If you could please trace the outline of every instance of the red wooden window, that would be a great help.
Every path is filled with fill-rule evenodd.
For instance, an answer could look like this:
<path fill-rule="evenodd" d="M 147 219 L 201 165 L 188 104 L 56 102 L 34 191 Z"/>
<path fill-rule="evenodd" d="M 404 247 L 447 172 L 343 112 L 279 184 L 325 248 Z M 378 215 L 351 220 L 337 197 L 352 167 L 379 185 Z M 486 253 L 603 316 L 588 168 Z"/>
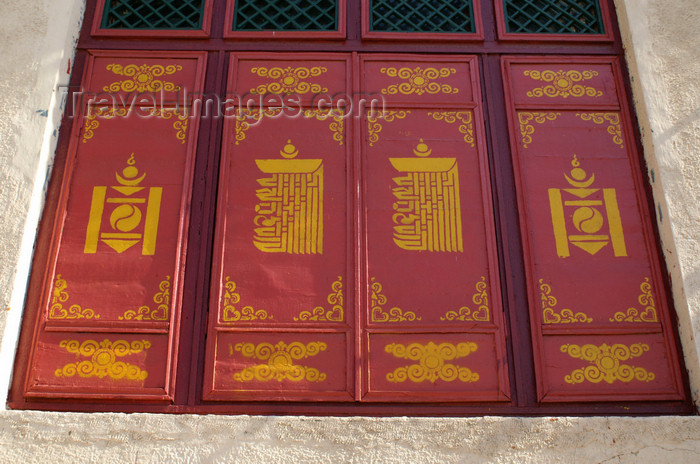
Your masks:
<path fill-rule="evenodd" d="M 590 0 L 556 16 L 551 34 L 539 30 L 560 2 L 537 2 L 537 11 L 498 0 L 448 2 L 440 12 L 458 8 L 464 14 L 445 24 L 421 2 L 373 1 L 305 2 L 312 17 L 271 27 L 281 7 L 223 0 L 170 2 L 169 7 L 192 13 L 190 27 L 164 28 L 161 16 L 128 14 L 144 2 L 89 1 L 86 16 L 95 18 L 80 40 L 70 100 L 78 102 L 66 116 L 35 261 L 10 403 L 17 408 L 92 410 L 349 414 L 490 414 L 687 413 L 691 411 L 673 324 L 673 314 L 642 173 L 640 150 L 610 1 Z M 259 13 L 265 18 L 258 31 L 251 25 Z"/>

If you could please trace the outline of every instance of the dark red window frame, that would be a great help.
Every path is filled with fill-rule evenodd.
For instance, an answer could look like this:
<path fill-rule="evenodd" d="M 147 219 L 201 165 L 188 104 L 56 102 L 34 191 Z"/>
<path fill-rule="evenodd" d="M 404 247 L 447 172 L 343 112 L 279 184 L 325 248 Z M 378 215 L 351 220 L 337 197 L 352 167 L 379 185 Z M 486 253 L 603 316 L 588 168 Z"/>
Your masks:
<path fill-rule="evenodd" d="M 375 37 L 367 30 L 366 1 L 341 0 L 338 33 L 240 33 L 231 32 L 232 0 L 207 0 L 202 31 L 102 31 L 99 27 L 104 0 L 88 1 L 72 75 L 68 102 L 80 87 L 90 50 L 113 50 L 165 52 L 203 50 L 207 54 L 203 94 L 225 94 L 231 53 L 250 52 L 383 53 L 399 56 L 406 53 L 429 54 L 476 55 L 483 104 L 485 142 L 488 156 L 501 288 L 496 290 L 503 301 L 510 400 L 497 402 L 424 402 L 408 406 L 399 400 L 358 403 L 326 403 L 238 401 L 205 402 L 203 388 L 207 328 L 218 177 L 223 147 L 223 120 L 202 118 L 194 159 L 191 210 L 188 227 L 179 325 L 175 324 L 179 341 L 171 400 L 165 403 L 102 397 L 97 402 L 88 398 L 62 399 L 25 397 L 25 381 L 30 360 L 36 324 L 46 298 L 44 286 L 46 265 L 53 255 L 53 225 L 61 219 L 61 180 L 70 168 L 67 162 L 80 119 L 68 111 L 64 116 L 53 172 L 37 244 L 9 403 L 11 408 L 69 411 L 114 411 L 346 415 L 394 415 L 399 414 L 463 416 L 490 414 L 510 415 L 689 414 L 693 412 L 687 378 L 681 365 L 681 395 L 665 400 L 548 403 L 539 401 L 535 357 L 528 303 L 527 257 L 521 235 L 515 170 L 508 128 L 510 98 L 504 89 L 503 56 L 557 56 L 623 57 L 623 49 L 611 0 L 600 0 L 605 32 L 604 36 L 550 36 L 504 33 L 501 0 L 475 0 L 474 8 L 477 37 L 470 33 L 460 37 L 387 34 Z M 681 354 L 677 333 L 668 330 L 675 317 L 667 278 L 661 278 L 660 294 L 669 310 L 666 329 L 669 343 Z M 641 141 L 634 114 L 630 110 L 629 143 L 635 146 L 633 161 L 640 173 L 643 165 Z M 643 207 L 641 212 L 647 224 L 655 222 L 650 189 L 645 183 L 639 193 Z M 657 275 L 666 276 L 657 230 L 652 227 L 650 255 L 661 265 Z M 631 102 L 625 60 L 620 60 L 622 96 Z M 349 122 L 348 133 L 359 134 L 358 122 Z"/>

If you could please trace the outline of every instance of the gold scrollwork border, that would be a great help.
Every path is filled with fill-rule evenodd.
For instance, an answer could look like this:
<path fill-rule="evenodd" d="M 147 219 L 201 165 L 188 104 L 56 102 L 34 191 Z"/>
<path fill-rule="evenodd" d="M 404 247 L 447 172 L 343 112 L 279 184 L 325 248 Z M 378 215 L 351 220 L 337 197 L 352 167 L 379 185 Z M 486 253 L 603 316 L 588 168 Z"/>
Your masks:
<path fill-rule="evenodd" d="M 550 285 L 546 284 L 543 279 L 539 279 L 539 286 L 541 301 L 543 320 L 545 324 L 583 323 L 591 323 L 593 318 L 582 312 L 575 312 L 566 308 L 559 310 L 559 312 L 554 308 L 557 304 L 557 298 L 551 295 L 552 290 Z"/>
<path fill-rule="evenodd" d="M 158 306 L 154 309 L 151 309 L 151 307 L 146 305 L 142 306 L 137 310 L 126 310 L 123 315 L 119 316 L 119 320 L 142 320 L 146 321 L 150 320 L 155 321 L 165 321 L 169 320 L 170 301 L 171 301 L 170 292 L 170 282 L 171 276 L 167 275 L 164 280 L 159 283 L 159 291 L 153 296 L 153 302 Z"/>
<path fill-rule="evenodd" d="M 532 122 L 540 124 L 543 124 L 547 121 L 552 121 L 556 120 L 558 116 L 561 116 L 561 113 L 553 112 L 519 112 L 518 115 L 519 126 L 523 145 L 523 148 L 528 148 L 528 145 L 533 142 L 532 136 L 535 132 L 535 128 Z"/>
<path fill-rule="evenodd" d="M 332 309 L 326 311 L 326 309 L 320 306 L 316 307 L 311 311 L 302 311 L 298 316 L 294 317 L 294 321 L 318 321 L 339 322 L 344 320 L 344 305 L 342 276 L 338 276 L 336 281 L 331 286 L 332 291 L 327 297 L 327 302 L 332 305 Z"/>
<path fill-rule="evenodd" d="M 104 92 L 131 92 L 135 91 L 140 92 L 144 92 L 148 91 L 152 92 L 161 90 L 170 92 L 179 90 L 180 86 L 168 81 L 162 80 L 157 78 L 167 75 L 172 75 L 183 69 L 181 65 L 140 65 L 130 64 L 125 66 L 120 64 L 110 64 L 105 68 L 117 75 L 131 78 L 125 80 L 113 82 L 103 87 Z"/>
<path fill-rule="evenodd" d="M 641 293 L 638 297 L 639 304 L 643 306 L 645 310 L 641 311 L 633 307 L 628 308 L 626 312 L 621 311 L 614 314 L 609 320 L 611 322 L 648 322 L 653 323 L 658 322 L 658 319 L 651 285 L 648 277 L 645 277 L 640 286 Z"/>
<path fill-rule="evenodd" d="M 380 68 L 380 72 L 390 77 L 397 77 L 406 81 L 396 84 L 392 84 L 381 90 L 381 93 L 392 95 L 399 93 L 406 95 L 416 94 L 421 96 L 423 93 L 434 94 L 442 93 L 449 94 L 456 94 L 460 90 L 447 84 L 438 84 L 435 80 L 448 77 L 456 73 L 456 68 L 436 68 L 432 67 L 424 68 L 418 66 L 414 68 L 403 67 L 399 68 L 390 67 L 384 68 Z"/>
<path fill-rule="evenodd" d="M 138 340 L 130 342 L 123 340 L 117 340 L 113 342 L 106 338 L 99 342 L 95 340 L 86 340 L 82 342 L 78 340 L 62 340 L 59 345 L 70 353 L 75 353 L 77 358 L 81 356 L 92 358 L 90 359 L 67 364 L 60 368 L 56 369 L 54 373 L 55 377 L 72 377 L 76 375 L 83 378 L 96 377 L 101 378 L 108 377 L 115 380 L 143 380 L 147 378 L 148 372 L 140 367 L 121 361 L 117 361 L 117 358 L 140 353 L 147 350 L 151 347 L 151 342 L 144 340 Z"/>
<path fill-rule="evenodd" d="M 260 122 L 266 116 L 271 117 L 275 117 L 281 114 L 283 110 L 282 108 L 266 108 L 262 109 L 242 109 L 238 111 L 236 115 L 235 134 L 235 145 L 238 145 L 245 140 L 246 136 L 245 132 L 252 126 L 249 121 L 254 119 L 256 124 Z"/>
<path fill-rule="evenodd" d="M 86 143 L 95 136 L 95 132 L 100 126 L 100 119 L 111 119 L 117 117 L 127 117 L 131 109 L 110 107 L 98 107 L 90 108 L 89 113 L 85 120 L 83 132 L 82 142 Z M 177 118 L 172 127 L 176 131 L 175 136 L 182 144 L 186 144 L 186 139 L 189 122 L 189 117 L 188 110 L 180 110 L 172 108 L 154 108 L 148 111 L 148 117 L 159 117 L 166 120 L 170 119 L 175 115 Z"/>
<path fill-rule="evenodd" d="M 229 344 L 229 355 L 234 356 L 234 350 L 240 352 L 243 356 L 268 362 L 264 364 L 246 367 L 240 371 L 233 374 L 233 379 L 240 382 L 246 382 L 255 380 L 264 382 L 274 380 L 281 382 L 285 380 L 296 382 L 304 381 L 319 382 L 326 380 L 327 375 L 315 368 L 296 364 L 293 361 L 315 356 L 327 349 L 327 344 L 323 342 L 310 342 L 306 344 L 299 342 L 293 342 L 288 344 L 281 341 L 276 344 L 266 343 L 257 344 L 240 342 L 234 346 Z"/>
<path fill-rule="evenodd" d="M 62 278 L 62 274 L 57 274 L 55 278 L 52 300 L 49 308 L 48 319 L 55 320 L 80 319 L 99 319 L 101 316 L 92 309 L 84 308 L 77 304 L 70 305 L 67 308 L 62 305 L 69 300 L 69 295 L 67 291 L 68 285 L 66 280 Z"/>
<path fill-rule="evenodd" d="M 576 97 L 599 97 L 603 95 L 603 92 L 593 87 L 582 85 L 577 83 L 585 80 L 589 80 L 598 75 L 598 71 L 587 70 L 581 71 L 575 70 L 563 71 L 545 70 L 541 71 L 533 70 L 525 70 L 524 75 L 529 77 L 534 80 L 551 83 L 531 90 L 525 94 L 529 97 L 540 97 L 544 96 L 552 98 L 559 97 L 568 98 L 569 96 Z"/>
<path fill-rule="evenodd" d="M 312 77 L 316 77 L 328 71 L 326 67 L 298 67 L 294 68 L 290 67 L 283 68 L 279 67 L 255 67 L 251 69 L 251 73 L 261 77 L 272 79 L 278 79 L 277 83 L 261 84 L 249 91 L 254 94 L 293 94 L 291 93 L 303 94 L 311 92 L 316 94 L 321 93 L 328 92 L 327 88 L 315 83 L 310 83 L 303 80 Z"/>
<path fill-rule="evenodd" d="M 608 123 L 607 131 L 613 138 L 613 142 L 622 149 L 624 148 L 624 143 L 619 114 L 615 113 L 604 113 L 600 112 L 598 113 L 576 113 L 576 116 L 580 117 L 584 121 L 590 121 L 598 125 Z"/>
<path fill-rule="evenodd" d="M 573 358 L 588 361 L 591 365 L 573 370 L 570 374 L 565 376 L 565 383 L 576 384 L 586 381 L 596 384 L 604 381 L 609 384 L 619 381 L 627 383 L 634 380 L 648 382 L 655 380 L 655 374 L 643 368 L 627 365 L 620 362 L 641 356 L 644 352 L 649 351 L 649 345 L 642 343 L 637 343 L 629 346 L 622 344 L 609 345 L 605 343 L 599 346 L 588 344 L 582 346 L 574 344 L 566 344 L 561 346 L 561 352 L 566 353 Z"/>
<path fill-rule="evenodd" d="M 240 302 L 240 296 L 236 291 L 236 283 L 230 280 L 230 276 L 226 276 L 224 285 L 225 291 L 224 290 L 223 306 L 224 306 L 222 318 L 224 322 L 228 322 L 249 321 L 273 319 L 273 316 L 268 314 L 264 309 L 256 310 L 251 306 L 245 306 L 239 310 L 234 306 Z"/>
<path fill-rule="evenodd" d="M 460 121 L 461 123 L 458 128 L 459 132 L 464 135 L 464 141 L 472 147 L 475 146 L 473 121 L 472 118 L 472 113 L 469 111 L 439 111 L 437 112 L 428 112 L 428 115 L 433 117 L 437 121 L 443 121 L 450 124 Z"/>
<path fill-rule="evenodd" d="M 331 119 L 329 126 L 333 140 L 338 142 L 339 145 L 344 145 L 344 127 L 345 115 L 343 110 L 333 109 L 334 110 L 325 111 L 317 109 L 311 110 L 304 110 L 304 118 L 310 118 L 314 117 L 322 122 L 327 119 Z"/>
<path fill-rule="evenodd" d="M 386 122 L 391 122 L 397 119 L 404 119 L 412 112 L 409 110 L 386 110 L 384 111 L 372 111 L 367 115 L 368 131 L 368 138 L 369 146 L 373 146 L 379 139 L 379 134 L 383 128 L 382 123 L 378 122 L 379 118 Z"/>
<path fill-rule="evenodd" d="M 485 322 L 489 321 L 490 317 L 489 311 L 487 287 L 485 276 L 482 276 L 480 281 L 475 284 L 476 293 L 473 295 L 472 300 L 478 307 L 478 309 L 473 311 L 469 307 L 465 306 L 461 307 L 458 311 L 448 311 L 444 316 L 440 317 L 440 320 L 455 321 L 455 320 L 462 321 Z"/>
<path fill-rule="evenodd" d="M 479 374 L 466 367 L 456 365 L 445 362 L 455 359 L 465 357 L 477 350 L 478 346 L 475 342 L 463 342 L 456 345 L 451 343 L 440 343 L 428 342 L 427 344 L 413 343 L 407 345 L 392 343 L 385 346 L 385 351 L 398 358 L 418 361 L 418 364 L 399 367 L 385 375 L 388 382 L 399 383 L 409 380 L 416 383 L 427 381 L 434 383 L 438 380 L 449 382 L 456 380 L 469 383 L 479 381 Z"/>
<path fill-rule="evenodd" d="M 382 293 L 383 289 L 382 285 L 372 276 L 370 284 L 370 295 L 371 317 L 371 322 L 378 322 L 382 323 L 391 322 L 405 322 L 420 321 L 421 317 L 416 315 L 414 311 L 405 311 L 398 307 L 393 307 L 387 311 L 382 308 L 387 302 L 386 296 Z"/>

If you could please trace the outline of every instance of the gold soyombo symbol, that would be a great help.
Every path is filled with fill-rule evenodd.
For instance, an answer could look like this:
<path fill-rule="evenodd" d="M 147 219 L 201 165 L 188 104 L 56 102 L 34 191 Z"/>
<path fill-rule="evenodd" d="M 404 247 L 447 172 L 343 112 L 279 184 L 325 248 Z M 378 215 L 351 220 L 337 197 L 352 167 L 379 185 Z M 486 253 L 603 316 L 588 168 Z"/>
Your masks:
<path fill-rule="evenodd" d="M 122 253 L 142 240 L 142 255 L 155 255 L 159 217 L 163 187 L 151 187 L 144 192 L 145 187 L 139 186 L 147 174 L 140 174 L 135 165 L 133 152 L 127 162 L 127 166 L 120 172 L 115 173 L 116 179 L 119 185 L 109 187 L 110 196 L 107 198 L 108 186 L 94 186 L 89 219 L 86 234 L 84 253 L 89 254 L 96 253 L 98 244 L 100 240 L 118 253 Z M 108 225 L 103 223 L 106 207 L 108 211 Z M 144 204 L 146 207 L 144 220 L 142 208 Z"/>
<path fill-rule="evenodd" d="M 570 175 L 563 174 L 572 188 L 561 189 L 553 188 L 548 189 L 552 222 L 555 238 L 557 253 L 560 258 L 570 257 L 569 243 L 593 255 L 611 242 L 615 257 L 626 257 L 627 253 L 616 193 L 614 188 L 590 188 L 595 181 L 595 174 L 588 175 L 585 170 L 581 168 L 579 160 L 574 154 Z M 566 217 L 571 219 L 571 225 L 576 232 L 571 234 L 567 232 Z M 601 233 L 607 219 L 609 234 Z M 564 200 L 562 192 L 566 193 L 569 199 Z M 605 211 L 605 217 L 600 210 L 602 206 Z"/>

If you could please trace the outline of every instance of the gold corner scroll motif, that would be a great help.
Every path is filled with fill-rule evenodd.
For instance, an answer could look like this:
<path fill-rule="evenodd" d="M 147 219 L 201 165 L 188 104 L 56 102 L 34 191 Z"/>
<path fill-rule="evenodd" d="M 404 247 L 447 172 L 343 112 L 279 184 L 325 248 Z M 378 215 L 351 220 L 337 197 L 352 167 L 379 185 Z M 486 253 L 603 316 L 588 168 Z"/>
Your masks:
<path fill-rule="evenodd" d="M 575 115 L 579 117 L 584 121 L 590 121 L 596 124 L 600 125 L 608 123 L 607 131 L 613 138 L 613 142 L 621 148 L 624 148 L 624 144 L 619 115 L 616 113 L 578 113 Z"/>
<path fill-rule="evenodd" d="M 382 293 L 383 287 L 374 277 L 371 277 L 370 290 L 371 322 L 405 322 L 420 321 L 422 318 L 411 311 L 404 311 L 397 307 L 393 307 L 387 312 L 381 307 L 387 303 L 387 297 Z"/>
<path fill-rule="evenodd" d="M 170 282 L 171 276 L 168 275 L 159 285 L 159 291 L 153 296 L 153 302 L 157 305 L 154 310 L 149 306 L 144 305 L 137 310 L 126 310 L 123 315 L 119 316 L 119 320 L 167 321 L 169 319 L 170 301 Z"/>
<path fill-rule="evenodd" d="M 260 123 L 265 116 L 271 117 L 275 117 L 281 114 L 283 110 L 282 108 L 263 108 L 259 109 L 242 109 L 238 110 L 235 120 L 236 120 L 235 129 L 235 145 L 238 145 L 245 140 L 246 136 L 245 132 L 251 127 L 251 120 L 255 120 L 253 125 Z"/>
<path fill-rule="evenodd" d="M 84 254 L 93 254 L 97 252 L 98 241 L 101 241 L 120 254 L 141 241 L 142 245 L 142 255 L 155 255 L 161 202 L 163 187 L 146 188 L 138 185 L 145 179 L 146 174 L 141 174 L 135 164 L 135 157 L 133 152 L 127 160 L 127 166 L 120 172 L 114 172 L 118 185 L 109 187 L 109 195 L 107 186 L 94 186 L 86 234 L 84 250 Z M 103 225 L 103 217 L 108 214 L 108 224 Z M 143 205 L 146 205 L 144 218 Z"/>
<path fill-rule="evenodd" d="M 130 110 L 127 108 L 116 108 L 112 106 L 98 107 L 89 107 L 88 114 L 85 119 L 85 124 L 83 130 L 82 143 L 86 143 L 95 136 L 95 132 L 100 126 L 100 119 L 110 119 L 116 117 L 126 117 Z"/>
<path fill-rule="evenodd" d="M 339 322 L 344 320 L 344 306 L 342 277 L 338 276 L 336 281 L 331 285 L 332 291 L 327 298 L 327 302 L 333 306 L 329 311 L 320 306 L 315 308 L 311 311 L 302 311 L 298 316 L 294 317 L 294 321 L 320 321 Z"/>
<path fill-rule="evenodd" d="M 539 279 L 539 285 L 541 300 L 541 304 L 543 312 L 543 323 L 548 324 L 577 323 L 591 323 L 594 319 L 582 312 L 578 312 L 574 313 L 571 309 L 563 309 L 558 312 L 554 308 L 557 304 L 557 298 L 551 295 L 551 289 L 550 285 L 544 283 L 543 279 Z"/>
<path fill-rule="evenodd" d="M 236 283 L 230 280 L 230 276 L 226 276 L 224 286 L 224 298 L 223 305 L 224 309 L 223 314 L 223 321 L 228 322 L 249 321 L 273 319 L 273 315 L 268 315 L 267 311 L 263 310 L 256 310 L 250 306 L 245 306 L 239 310 L 235 307 L 240 301 L 240 296 L 236 291 Z"/>
<path fill-rule="evenodd" d="M 57 274 L 55 280 L 52 299 L 49 311 L 48 318 L 53 320 L 76 319 L 98 319 L 101 317 L 92 309 L 87 308 L 83 309 L 80 305 L 74 304 L 65 309 L 62 303 L 66 303 L 69 297 L 66 280 L 62 278 L 61 274 Z"/>
<path fill-rule="evenodd" d="M 331 119 L 329 126 L 334 141 L 337 141 L 341 147 L 344 143 L 344 110 L 335 110 L 337 109 L 323 111 L 318 109 L 312 110 L 304 110 L 304 118 L 310 118 L 314 117 L 322 122 L 327 119 Z"/>
<path fill-rule="evenodd" d="M 459 90 L 447 84 L 438 84 L 435 80 L 448 77 L 456 73 L 456 68 L 436 68 L 432 67 L 426 68 L 416 67 L 412 69 L 407 67 L 399 68 L 390 67 L 388 68 L 381 68 L 380 72 L 390 77 L 397 77 L 407 81 L 397 84 L 393 84 L 381 90 L 381 93 L 393 95 L 399 93 L 406 95 L 414 94 L 421 95 L 424 93 L 433 94 L 443 93 L 448 94 L 457 94 Z"/>
<path fill-rule="evenodd" d="M 523 148 L 528 148 L 528 145 L 533 142 L 532 136 L 535 132 L 535 128 L 532 122 L 543 124 L 547 121 L 552 121 L 556 120 L 558 116 L 561 116 L 561 113 L 549 112 L 518 112 L 518 117 L 522 143 L 523 143 Z"/>
<path fill-rule="evenodd" d="M 573 344 L 561 345 L 561 352 L 566 353 L 573 358 L 589 361 L 591 365 L 573 371 L 563 379 L 570 384 L 577 384 L 586 381 L 593 383 L 604 381 L 609 384 L 619 381 L 627 383 L 634 380 L 648 382 L 655 380 L 655 374 L 640 367 L 636 367 L 620 363 L 633 358 L 640 357 L 644 352 L 649 351 L 649 345 L 641 343 L 633 344 L 629 346 L 621 344 L 608 345 L 604 343 L 599 346 L 588 344 L 581 346 Z"/>
<path fill-rule="evenodd" d="M 529 97 L 559 97 L 568 98 L 569 96 L 576 97 L 599 97 L 603 95 L 603 92 L 592 87 L 579 84 L 577 83 L 585 80 L 589 80 L 598 75 L 598 72 L 589 70 L 583 71 L 572 70 L 568 71 L 558 70 L 559 71 L 547 70 L 543 71 L 531 70 L 526 70 L 523 74 L 537 81 L 547 82 L 551 83 L 531 90 L 525 94 Z"/>
<path fill-rule="evenodd" d="M 394 213 L 392 217 L 394 225 L 393 241 L 399 248 L 410 251 L 449 252 L 463 252 L 462 229 L 458 168 L 457 158 L 428 158 L 432 151 L 421 138 L 413 152 L 416 158 L 389 158 L 390 164 L 403 175 L 393 178 L 396 186 L 391 190 L 396 200 L 393 204 Z"/>
<path fill-rule="evenodd" d="M 478 307 L 478 309 L 473 311 L 469 307 L 465 306 L 461 307 L 458 311 L 448 311 L 444 316 L 440 317 L 440 320 L 447 321 L 460 321 L 483 322 L 487 322 L 490 318 L 488 302 L 488 297 L 486 280 L 485 276 L 482 276 L 480 281 L 477 282 L 475 286 L 476 292 L 471 299 Z"/>
<path fill-rule="evenodd" d="M 480 376 L 468 368 L 445 362 L 455 359 L 465 357 L 477 350 L 478 346 L 473 342 L 467 342 L 455 344 L 449 343 L 443 343 L 437 344 L 430 342 L 426 344 L 414 343 L 407 345 L 395 343 L 390 344 L 385 347 L 385 351 L 398 358 L 407 359 L 419 362 L 412 365 L 397 368 L 392 372 L 387 373 L 386 378 L 389 382 L 399 383 L 408 380 L 418 383 L 426 381 L 435 383 L 438 379 L 449 382 L 456 380 L 469 383 L 478 381 Z"/>
<path fill-rule="evenodd" d="M 655 301 L 652 292 L 652 287 L 647 276 L 640 286 L 641 293 L 638 297 L 638 302 L 645 308 L 641 312 L 637 309 L 633 307 L 628 308 L 626 312 L 617 312 L 608 320 L 612 322 L 658 322 L 657 314 L 655 306 Z"/>
<path fill-rule="evenodd" d="M 149 66 L 145 64 L 139 66 L 132 64 L 125 66 L 118 64 L 109 64 L 106 69 L 112 71 L 114 74 L 131 78 L 125 80 L 113 82 L 102 89 L 106 92 L 134 92 L 159 91 L 161 90 L 170 92 L 180 90 L 180 86 L 165 80 L 157 79 L 163 76 L 172 75 L 182 70 L 182 66 L 178 65 L 155 65 Z"/>
<path fill-rule="evenodd" d="M 255 207 L 254 232 L 253 245 L 262 252 L 275 253 L 304 254 L 322 254 L 324 229 L 323 224 L 323 208 L 324 186 L 323 159 L 295 159 L 299 152 L 289 139 L 280 153 L 283 159 L 255 159 L 259 171 L 272 176 L 256 179 L 261 188 L 255 191 L 259 202 Z"/>
<path fill-rule="evenodd" d="M 67 364 L 55 371 L 55 377 L 72 377 L 77 375 L 84 378 L 93 377 L 103 378 L 107 376 L 115 380 L 143 380 L 147 378 L 148 372 L 135 365 L 129 364 L 122 361 L 117 361 L 118 358 L 140 353 L 151 348 L 151 343 L 146 340 L 133 341 L 119 340 L 112 342 L 107 338 L 100 342 L 93 340 L 88 340 L 81 342 L 77 340 L 64 340 L 58 345 L 71 353 L 75 353 L 77 357 L 84 356 L 92 359 Z"/>
<path fill-rule="evenodd" d="M 157 108 L 150 112 L 151 116 L 160 117 L 167 120 L 175 116 L 177 120 L 174 122 L 172 127 L 176 130 L 175 138 L 183 144 L 186 144 L 187 129 L 188 131 L 189 114 L 187 109 L 181 110 L 173 109 Z"/>
<path fill-rule="evenodd" d="M 323 93 L 328 91 L 327 88 L 315 83 L 310 83 L 303 80 L 312 77 L 316 77 L 328 71 L 326 67 L 298 67 L 294 68 L 290 67 L 283 68 L 279 67 L 268 68 L 264 67 L 256 67 L 251 69 L 251 73 L 258 75 L 256 76 L 279 80 L 276 82 L 265 84 L 261 84 L 249 91 L 254 94 L 290 94 L 295 93 L 300 94 L 311 93 Z"/>
<path fill-rule="evenodd" d="M 472 147 L 475 147 L 474 134 L 474 130 L 472 117 L 472 113 L 469 111 L 441 111 L 437 112 L 428 112 L 428 115 L 433 117 L 437 121 L 443 121 L 450 124 L 460 121 L 461 123 L 458 128 L 459 132 L 464 135 L 464 141 Z"/>
<path fill-rule="evenodd" d="M 571 164 L 570 176 L 565 173 L 564 177 L 571 188 L 560 189 L 556 188 L 548 189 L 552 222 L 557 253 L 560 258 L 570 257 L 570 243 L 592 255 L 594 255 L 611 242 L 614 256 L 619 257 L 626 257 L 627 253 L 617 196 L 615 188 L 591 188 L 595 180 L 595 174 L 588 175 L 581 165 L 576 155 L 574 155 Z M 576 231 L 572 234 L 567 233 L 567 219 L 571 221 L 570 226 Z M 602 232 L 607 218 L 608 234 Z M 604 208 L 605 216 L 599 209 Z M 567 200 L 563 199 L 565 193 Z"/>
<path fill-rule="evenodd" d="M 257 380 L 264 382 L 274 380 L 281 382 L 285 380 L 296 382 L 304 381 L 315 382 L 321 382 L 325 380 L 327 375 L 315 368 L 294 364 L 294 361 L 312 357 L 327 349 L 326 342 L 312 342 L 305 344 L 298 342 L 287 344 L 281 341 L 274 345 L 270 343 L 255 344 L 251 343 L 236 343 L 235 351 L 241 352 L 243 356 L 268 362 L 265 364 L 261 364 L 245 368 L 239 372 L 233 374 L 234 380 L 244 382 Z M 234 347 L 229 345 L 230 356 L 234 355 Z"/>
<path fill-rule="evenodd" d="M 383 128 L 382 123 L 378 122 L 379 118 L 386 122 L 391 122 L 397 119 L 404 119 L 412 112 L 409 110 L 386 110 L 384 111 L 374 110 L 369 112 L 367 116 L 368 128 L 368 138 L 369 146 L 373 146 L 379 139 L 379 134 Z"/>

